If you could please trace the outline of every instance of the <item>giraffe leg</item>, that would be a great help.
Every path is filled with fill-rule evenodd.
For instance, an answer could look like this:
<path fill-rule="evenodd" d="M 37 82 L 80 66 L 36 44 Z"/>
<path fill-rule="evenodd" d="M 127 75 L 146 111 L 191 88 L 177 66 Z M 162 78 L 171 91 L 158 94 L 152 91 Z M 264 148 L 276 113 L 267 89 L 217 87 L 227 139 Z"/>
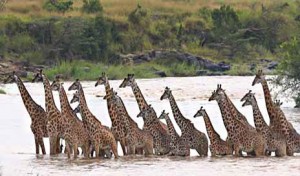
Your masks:
<path fill-rule="evenodd" d="M 127 155 L 126 147 L 126 143 L 125 139 L 121 139 L 120 142 L 123 153 L 124 156 Z"/>
<path fill-rule="evenodd" d="M 118 155 L 116 142 L 114 140 L 111 145 L 111 149 L 116 159 L 117 158 L 120 157 Z"/>
<path fill-rule="evenodd" d="M 56 145 L 55 146 L 56 154 L 60 153 L 60 138 L 58 137 L 56 137 Z"/>
<path fill-rule="evenodd" d="M 71 151 L 69 143 L 66 141 L 65 142 L 65 146 L 66 144 L 65 149 L 66 149 L 68 158 L 70 159 L 70 153 Z"/>
<path fill-rule="evenodd" d="M 36 154 L 39 154 L 39 141 L 38 137 L 35 137 L 35 142 Z"/>
<path fill-rule="evenodd" d="M 56 143 L 57 141 L 55 136 L 51 136 L 49 137 L 50 141 L 49 139 L 50 143 L 50 155 L 55 155 L 56 153 Z"/>
<path fill-rule="evenodd" d="M 43 155 L 47 154 L 46 153 L 44 143 L 42 136 L 40 139 L 39 137 L 39 142 Z"/>
<path fill-rule="evenodd" d="M 96 158 L 99 157 L 99 144 L 97 143 L 95 143 L 95 148 Z"/>
<path fill-rule="evenodd" d="M 73 147 L 74 157 L 74 159 L 76 159 L 79 152 L 78 151 L 78 145 L 75 143 Z"/>

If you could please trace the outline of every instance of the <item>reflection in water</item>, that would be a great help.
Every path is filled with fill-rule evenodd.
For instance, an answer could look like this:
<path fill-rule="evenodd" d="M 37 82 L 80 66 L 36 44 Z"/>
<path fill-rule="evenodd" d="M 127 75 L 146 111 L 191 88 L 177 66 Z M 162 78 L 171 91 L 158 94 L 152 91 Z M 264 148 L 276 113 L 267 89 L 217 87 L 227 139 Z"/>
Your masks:
<path fill-rule="evenodd" d="M 192 175 L 250 175 L 298 175 L 300 170 L 300 155 L 293 157 L 285 157 L 281 158 L 269 157 L 253 158 L 249 157 L 243 158 L 238 158 L 230 156 L 222 157 L 197 157 L 194 150 L 191 151 L 191 157 L 178 157 L 156 156 L 147 157 L 141 156 L 131 156 L 121 157 L 117 160 L 111 159 L 92 159 L 88 160 L 81 158 L 74 160 L 68 160 L 66 156 L 62 154 L 53 157 L 40 155 L 36 156 L 35 153 L 33 136 L 30 129 L 30 119 L 23 104 L 16 85 L 15 84 L 5 85 L 4 89 L 9 95 L 0 95 L 1 118 L 0 129 L 0 175 L 81 175 L 85 174 L 92 175 L 147 175 L 151 176 L 158 175 L 169 175 L 173 176 Z M 204 106 L 208 113 L 215 128 L 224 140 L 227 135 L 225 128 L 222 121 L 220 112 L 216 102 L 207 102 L 208 98 L 219 83 L 223 84 L 224 88 L 237 107 L 247 118 L 250 124 L 254 125 L 251 107 L 242 108 L 239 100 L 248 90 L 252 89 L 255 93 L 261 110 L 267 122 L 269 122 L 263 98 L 263 94 L 261 86 L 251 86 L 253 77 L 195 77 L 193 78 L 172 78 L 141 80 L 137 81 L 148 103 L 152 105 L 158 114 L 164 109 L 172 115 L 170 106 L 168 101 L 160 101 L 159 98 L 163 92 L 165 86 L 169 86 L 173 91 L 174 96 L 183 114 L 192 121 L 199 130 L 206 133 L 204 122 L 201 118 L 194 119 L 193 116 L 200 106 Z M 101 121 L 105 125 L 111 125 L 107 110 L 106 101 L 96 97 L 95 95 L 105 95 L 104 87 L 94 87 L 94 82 L 87 82 L 83 84 L 89 108 Z M 111 81 L 111 86 L 115 88 L 118 93 L 123 99 L 128 111 L 133 119 L 142 127 L 143 123 L 141 119 L 135 118 L 139 111 L 131 89 L 127 88 L 122 89 L 118 88 L 121 81 Z M 293 108 L 293 102 L 288 99 L 282 98 L 284 112 L 297 131 L 300 131 L 300 110 Z M 25 84 L 34 99 L 44 107 L 44 90 L 42 84 Z M 49 140 L 45 139 L 47 153 L 49 153 Z M 58 94 L 54 93 L 58 108 L 59 107 Z M 64 86 L 68 87 L 71 83 L 65 83 Z M 73 92 L 68 92 L 70 98 Z M 178 127 L 176 125 L 176 130 L 180 132 Z M 121 149 L 119 146 L 119 152 L 121 155 Z"/>

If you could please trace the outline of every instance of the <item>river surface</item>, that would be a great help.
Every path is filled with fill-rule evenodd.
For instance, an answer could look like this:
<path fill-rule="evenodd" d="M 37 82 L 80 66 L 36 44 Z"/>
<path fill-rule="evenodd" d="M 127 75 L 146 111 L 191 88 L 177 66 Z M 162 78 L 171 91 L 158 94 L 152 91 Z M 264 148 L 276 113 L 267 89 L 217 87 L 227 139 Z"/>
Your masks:
<path fill-rule="evenodd" d="M 16 84 L 10 84 L 6 85 L 0 85 L 8 94 L 0 96 L 0 175 L 84 175 L 147 175 L 151 176 L 158 175 L 170 175 L 174 176 L 189 175 L 220 175 L 224 176 L 231 175 L 300 175 L 300 154 L 297 154 L 293 157 L 285 157 L 281 158 L 271 157 L 251 158 L 247 157 L 243 158 L 238 158 L 230 156 L 224 157 L 198 157 L 195 151 L 191 149 L 191 157 L 182 158 L 178 157 L 154 156 L 150 157 L 136 156 L 120 157 L 120 159 L 96 159 L 86 160 L 82 158 L 75 160 L 68 160 L 65 154 L 61 154 L 54 157 L 49 157 L 49 139 L 44 139 L 46 147 L 47 156 L 35 155 L 35 150 L 34 139 L 30 127 L 30 118 L 24 106 Z M 241 77 L 223 76 L 221 77 L 199 77 L 177 78 L 145 79 L 138 79 L 137 82 L 145 97 L 148 103 L 154 107 L 158 116 L 164 109 L 171 114 L 170 103 L 166 100 L 160 101 L 160 98 L 166 86 L 170 87 L 175 98 L 183 114 L 194 123 L 195 127 L 206 134 L 204 122 L 201 117 L 195 119 L 193 116 L 202 105 L 206 109 L 216 130 L 224 140 L 227 134 L 221 118 L 219 107 L 215 101 L 208 102 L 211 92 L 216 89 L 217 84 L 221 84 L 238 109 L 246 116 L 250 124 L 254 125 L 251 107 L 241 107 L 240 98 L 251 89 L 255 93 L 258 103 L 267 123 L 269 122 L 263 96 L 261 85 L 251 86 L 254 77 Z M 111 125 L 107 109 L 106 101 L 101 98 L 105 95 L 104 86 L 94 87 L 95 82 L 82 82 L 89 108 L 104 125 Z M 121 80 L 110 81 L 112 87 L 116 90 L 123 100 L 131 117 L 138 123 L 139 127 L 143 127 L 143 120 L 135 117 L 139 111 L 133 94 L 131 88 L 118 88 Z M 285 113 L 287 118 L 294 126 L 297 131 L 300 132 L 300 110 L 293 108 L 294 104 L 290 97 L 280 97 L 283 102 L 282 109 Z M 44 107 L 44 91 L 42 83 L 25 83 L 25 85 L 35 101 Z M 58 95 L 55 91 L 54 95 L 58 108 L 59 106 L 59 100 Z M 64 85 L 67 89 L 71 83 L 67 82 Z M 70 100 L 73 92 L 67 92 Z M 119 154 L 122 155 L 121 149 L 119 145 Z M 176 130 L 180 133 L 178 126 L 176 124 Z M 172 114 L 171 118 L 174 121 Z"/>

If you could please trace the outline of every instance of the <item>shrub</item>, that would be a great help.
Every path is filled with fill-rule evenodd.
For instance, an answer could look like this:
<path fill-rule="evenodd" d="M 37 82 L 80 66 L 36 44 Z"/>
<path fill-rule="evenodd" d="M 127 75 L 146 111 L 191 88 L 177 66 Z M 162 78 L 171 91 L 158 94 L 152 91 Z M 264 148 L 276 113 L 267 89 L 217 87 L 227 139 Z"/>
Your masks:
<path fill-rule="evenodd" d="M 71 0 L 66 1 L 60 0 L 56 2 L 52 2 L 51 0 L 47 0 L 42 7 L 48 11 L 55 11 L 59 12 L 64 13 L 67 11 L 72 9 L 73 1 Z"/>
<path fill-rule="evenodd" d="M 99 0 L 83 0 L 83 2 L 82 11 L 86 13 L 95 13 L 102 12 L 103 10 L 103 8 L 100 3 Z"/>

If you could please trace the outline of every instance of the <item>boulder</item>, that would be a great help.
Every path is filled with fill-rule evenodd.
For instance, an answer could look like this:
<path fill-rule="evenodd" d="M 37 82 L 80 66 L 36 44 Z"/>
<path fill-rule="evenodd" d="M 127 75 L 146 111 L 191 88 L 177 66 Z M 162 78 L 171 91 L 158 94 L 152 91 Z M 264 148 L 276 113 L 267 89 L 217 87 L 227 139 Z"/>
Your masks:
<path fill-rule="evenodd" d="M 167 76 L 165 72 L 163 71 L 156 71 L 155 74 L 161 77 L 166 77 Z"/>

